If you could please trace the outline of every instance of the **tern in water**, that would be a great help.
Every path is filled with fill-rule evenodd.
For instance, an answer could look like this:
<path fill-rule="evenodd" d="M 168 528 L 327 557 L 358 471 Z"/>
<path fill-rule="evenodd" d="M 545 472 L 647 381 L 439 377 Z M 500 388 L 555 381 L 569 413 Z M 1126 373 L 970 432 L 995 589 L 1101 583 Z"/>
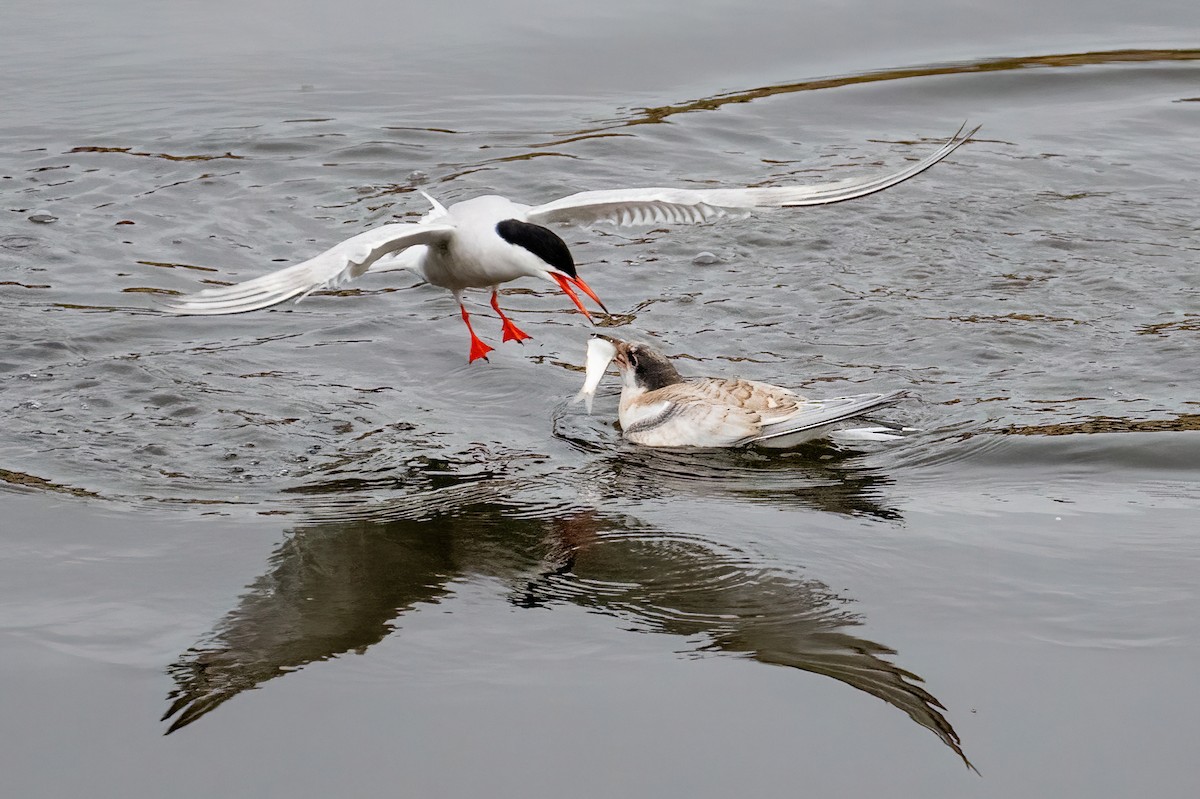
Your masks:
<path fill-rule="evenodd" d="M 735 447 L 749 445 L 776 448 L 793 447 L 810 440 L 829 435 L 845 421 L 909 397 L 907 391 L 859 395 L 818 400 L 805 398 L 786 388 L 750 380 L 727 378 L 683 378 L 666 357 L 647 345 L 596 334 L 588 343 L 585 384 L 576 399 L 586 399 L 590 413 L 592 397 L 609 363 L 615 361 L 623 379 L 619 405 L 619 419 L 624 437 L 633 443 L 653 447 Z M 864 437 L 895 438 L 887 434 Z"/>
<path fill-rule="evenodd" d="M 349 238 L 311 259 L 242 283 L 209 289 L 170 301 L 166 309 L 177 314 L 198 315 L 233 314 L 265 308 L 292 298 L 302 298 L 319 289 L 337 287 L 369 271 L 412 269 L 430 283 L 452 291 L 471 338 L 469 361 L 484 358 L 493 349 L 475 335 L 462 296 L 467 288 L 491 289 L 491 305 L 502 321 L 503 341 L 529 339 L 500 309 L 497 296 L 498 285 L 526 276 L 555 283 L 590 320 L 590 315 L 574 290 L 578 289 L 604 308 L 598 296 L 578 275 L 567 243 L 545 225 L 560 223 L 633 225 L 699 223 L 723 216 L 746 217 L 755 209 L 821 205 L 851 200 L 885 190 L 925 171 L 970 139 L 979 128 L 963 133 L 964 126 L 932 155 L 896 172 L 878 177 L 856 178 L 814 185 L 731 189 L 634 188 L 580 192 L 542 205 L 528 206 L 494 195 L 476 197 L 445 207 L 426 194 L 434 209 L 417 222 L 386 224 Z"/>

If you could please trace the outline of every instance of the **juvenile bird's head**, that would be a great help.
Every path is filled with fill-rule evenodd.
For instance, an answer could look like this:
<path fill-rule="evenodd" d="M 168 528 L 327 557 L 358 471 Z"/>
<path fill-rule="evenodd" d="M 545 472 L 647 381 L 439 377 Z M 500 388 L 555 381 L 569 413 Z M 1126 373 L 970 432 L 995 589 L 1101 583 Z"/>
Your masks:
<path fill-rule="evenodd" d="M 578 276 L 572 255 L 565 241 L 551 230 L 542 226 L 507 218 L 496 225 L 496 233 L 508 243 L 526 250 L 534 255 L 544 266 L 540 276 L 556 284 L 573 302 L 582 313 L 590 319 L 590 315 L 574 291 L 576 287 L 592 299 L 607 313 L 607 309 L 590 287 Z"/>
<path fill-rule="evenodd" d="M 682 377 L 668 359 L 661 353 L 645 344 L 626 341 L 601 335 L 617 348 L 614 360 L 620 371 L 625 384 L 630 387 L 650 391 L 684 381 Z"/>

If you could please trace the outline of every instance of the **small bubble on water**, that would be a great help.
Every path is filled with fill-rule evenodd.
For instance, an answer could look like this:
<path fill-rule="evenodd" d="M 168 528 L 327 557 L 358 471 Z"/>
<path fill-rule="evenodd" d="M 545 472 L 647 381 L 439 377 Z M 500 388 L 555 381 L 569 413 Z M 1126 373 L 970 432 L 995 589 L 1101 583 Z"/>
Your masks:
<path fill-rule="evenodd" d="M 41 409 L 42 405 L 39 402 L 31 400 L 20 402 L 19 407 L 26 409 L 35 410 Z"/>
<path fill-rule="evenodd" d="M 710 265 L 718 263 L 722 260 L 713 253 L 708 251 L 703 251 L 695 256 L 692 260 L 693 265 Z"/>
<path fill-rule="evenodd" d="M 429 178 L 427 173 L 421 170 L 415 170 L 408 174 L 407 179 L 410 185 L 421 185 L 427 183 Z"/>
<path fill-rule="evenodd" d="M 48 211 L 42 210 L 37 210 L 28 217 L 28 220 L 32 222 L 46 224 L 55 222 L 59 219 Z"/>

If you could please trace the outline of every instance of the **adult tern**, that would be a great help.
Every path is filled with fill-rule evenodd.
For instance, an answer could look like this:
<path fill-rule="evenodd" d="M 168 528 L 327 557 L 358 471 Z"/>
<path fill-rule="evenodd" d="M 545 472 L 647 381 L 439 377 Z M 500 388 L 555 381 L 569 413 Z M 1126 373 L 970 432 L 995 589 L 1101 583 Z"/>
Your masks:
<path fill-rule="evenodd" d="M 502 341 L 529 339 L 500 309 L 497 296 L 498 285 L 523 277 L 541 278 L 558 286 L 587 318 L 591 317 L 574 289 L 581 291 L 604 308 L 594 291 L 579 277 L 568 245 L 546 225 L 563 223 L 633 225 L 700 223 L 720 217 L 746 217 L 755 209 L 823 205 L 860 198 L 889 188 L 924 172 L 970 139 L 979 128 L 963 133 L 965 125 L 933 154 L 896 172 L 877 177 L 855 178 L 813 185 L 731 189 L 639 188 L 585 191 L 533 207 L 490 194 L 444 206 L 426 194 L 434 208 L 416 223 L 389 223 L 351 237 L 307 261 L 238 284 L 208 289 L 169 301 L 166 309 L 177 314 L 202 315 L 241 313 L 265 308 L 292 298 L 302 298 L 319 289 L 337 287 L 369 271 L 415 270 L 429 283 L 452 291 L 471 337 L 469 361 L 484 358 L 493 349 L 476 336 L 462 297 L 467 288 L 491 289 L 491 305 L 502 321 Z"/>
<path fill-rule="evenodd" d="M 683 378 L 666 357 L 647 345 L 596 334 L 588 343 L 585 384 L 576 399 L 586 399 L 590 413 L 592 396 L 608 364 L 615 360 L 623 380 L 618 416 L 624 437 L 635 444 L 653 447 L 735 447 L 749 445 L 776 448 L 790 447 L 831 434 L 842 422 L 909 397 L 906 391 L 859 395 L 818 400 L 805 398 L 786 388 L 750 380 L 730 378 Z"/>

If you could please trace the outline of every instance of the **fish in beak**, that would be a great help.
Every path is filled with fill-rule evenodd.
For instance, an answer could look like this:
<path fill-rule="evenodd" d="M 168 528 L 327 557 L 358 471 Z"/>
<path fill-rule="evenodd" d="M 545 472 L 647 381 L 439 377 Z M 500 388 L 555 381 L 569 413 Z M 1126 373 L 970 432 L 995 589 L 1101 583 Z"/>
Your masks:
<path fill-rule="evenodd" d="M 575 403 L 584 400 L 588 414 L 592 413 L 594 394 L 610 363 L 620 357 L 621 347 L 627 347 L 625 342 L 604 335 L 596 335 L 589 339 L 585 361 L 586 372 L 584 385 L 574 399 Z"/>

